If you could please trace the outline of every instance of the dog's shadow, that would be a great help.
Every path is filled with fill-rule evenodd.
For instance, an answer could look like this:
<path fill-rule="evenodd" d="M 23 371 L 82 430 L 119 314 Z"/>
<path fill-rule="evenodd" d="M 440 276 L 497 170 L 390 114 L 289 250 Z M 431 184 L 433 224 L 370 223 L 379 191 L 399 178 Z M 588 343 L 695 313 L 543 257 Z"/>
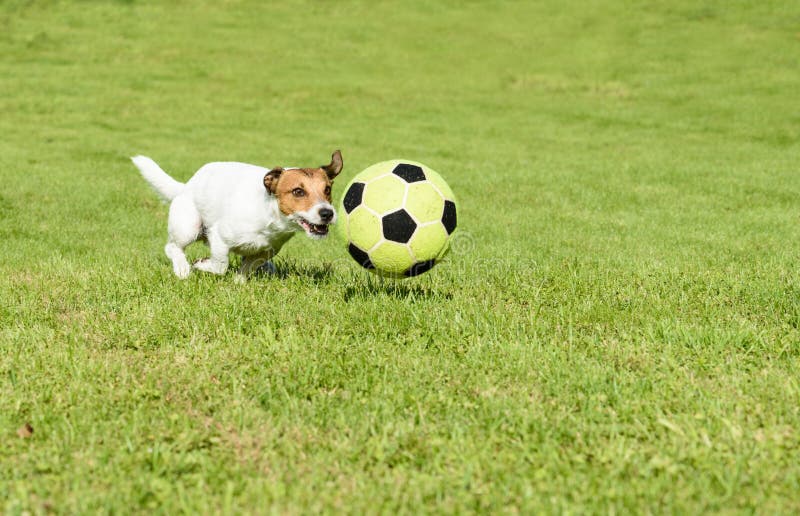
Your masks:
<path fill-rule="evenodd" d="M 286 260 L 282 260 L 278 262 L 272 262 L 272 266 L 262 267 L 253 272 L 253 277 L 262 279 L 267 278 L 285 279 L 294 277 L 304 279 L 314 283 L 325 283 L 330 281 L 334 273 L 334 268 L 332 264 L 325 263 L 319 264 L 315 263 L 311 264 Z"/>

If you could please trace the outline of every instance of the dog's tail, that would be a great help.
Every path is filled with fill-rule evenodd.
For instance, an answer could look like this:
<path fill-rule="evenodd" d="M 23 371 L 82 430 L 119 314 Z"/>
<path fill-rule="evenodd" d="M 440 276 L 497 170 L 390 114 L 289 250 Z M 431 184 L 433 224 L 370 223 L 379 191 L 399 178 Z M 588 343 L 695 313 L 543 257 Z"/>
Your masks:
<path fill-rule="evenodd" d="M 159 167 L 152 159 L 141 155 L 130 158 L 139 170 L 142 176 L 161 197 L 168 201 L 172 200 L 184 189 L 185 185 L 175 180 Z"/>

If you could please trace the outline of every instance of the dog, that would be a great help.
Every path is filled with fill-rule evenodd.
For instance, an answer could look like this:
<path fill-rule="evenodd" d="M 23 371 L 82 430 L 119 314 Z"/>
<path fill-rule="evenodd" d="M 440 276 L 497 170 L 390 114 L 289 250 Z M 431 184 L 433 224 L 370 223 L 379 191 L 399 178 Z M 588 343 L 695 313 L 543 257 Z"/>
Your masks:
<path fill-rule="evenodd" d="M 262 263 L 271 268 L 270 260 L 295 233 L 302 231 L 311 239 L 322 239 L 328 234 L 329 225 L 336 223 L 337 214 L 331 203 L 332 182 L 343 168 L 341 152 L 337 149 L 332 156 L 330 164 L 314 168 L 265 168 L 250 164 L 234 162 L 216 162 L 203 165 L 187 183 L 180 183 L 165 172 L 150 158 L 141 155 L 131 158 L 143 177 L 161 197 L 170 202 L 168 221 L 168 241 L 164 249 L 166 255 L 172 261 L 173 271 L 178 278 L 183 279 L 189 277 L 192 267 L 185 256 L 185 247 L 198 240 L 206 241 L 210 249 L 210 257 L 194 262 L 194 269 L 215 274 L 225 274 L 229 265 L 229 252 L 243 256 L 240 275 L 243 280 Z"/>

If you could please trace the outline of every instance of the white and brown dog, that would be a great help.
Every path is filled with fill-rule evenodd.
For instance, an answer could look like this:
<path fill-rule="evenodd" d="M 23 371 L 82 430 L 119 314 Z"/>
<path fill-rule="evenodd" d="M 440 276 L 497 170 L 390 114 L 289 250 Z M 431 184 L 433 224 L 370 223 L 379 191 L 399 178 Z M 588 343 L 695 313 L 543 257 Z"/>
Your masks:
<path fill-rule="evenodd" d="M 338 150 L 333 153 L 331 163 L 317 168 L 278 168 L 269 169 L 249 164 L 233 162 L 209 163 L 200 168 L 187 183 L 180 183 L 168 175 L 150 158 L 139 156 L 131 158 L 144 178 L 162 197 L 171 202 L 168 220 L 168 242 L 165 247 L 165 253 L 172 261 L 174 273 L 181 279 L 189 277 L 191 268 L 184 251 L 188 245 L 201 239 L 208 243 L 211 256 L 193 264 L 196 269 L 221 275 L 227 271 L 231 251 L 243 256 L 241 274 L 246 277 L 258 264 L 267 263 L 296 232 L 303 231 L 311 238 L 318 239 L 327 235 L 329 225 L 336 222 L 336 213 L 331 203 L 331 187 L 333 179 L 341 172 L 343 165 L 341 154 Z"/>

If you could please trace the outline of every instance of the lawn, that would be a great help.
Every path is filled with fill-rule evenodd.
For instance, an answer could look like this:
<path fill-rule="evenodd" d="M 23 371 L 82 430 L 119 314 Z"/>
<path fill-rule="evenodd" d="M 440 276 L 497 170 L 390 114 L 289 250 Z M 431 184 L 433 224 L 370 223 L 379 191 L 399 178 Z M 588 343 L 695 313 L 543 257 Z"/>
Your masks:
<path fill-rule="evenodd" d="M 800 4 L 782 1 L 528 2 L 483 1 L 75 2 L 0 0 L 0 507 L 9 513 L 466 513 L 797 513 L 800 509 L 800 232 Z M 373 162 L 402 157 L 425 163 L 446 177 L 459 199 L 459 227 L 449 259 L 418 279 L 380 281 L 359 268 L 334 236 L 320 243 L 297 235 L 277 257 L 279 274 L 236 283 L 233 270 L 221 277 L 199 274 L 177 281 L 164 254 L 167 211 L 127 158 L 145 153 L 182 181 L 209 160 L 315 167 L 338 147 L 346 167 L 334 186 L 335 198 L 349 179 Z M 193 259 L 207 252 L 199 243 L 189 250 Z"/>

